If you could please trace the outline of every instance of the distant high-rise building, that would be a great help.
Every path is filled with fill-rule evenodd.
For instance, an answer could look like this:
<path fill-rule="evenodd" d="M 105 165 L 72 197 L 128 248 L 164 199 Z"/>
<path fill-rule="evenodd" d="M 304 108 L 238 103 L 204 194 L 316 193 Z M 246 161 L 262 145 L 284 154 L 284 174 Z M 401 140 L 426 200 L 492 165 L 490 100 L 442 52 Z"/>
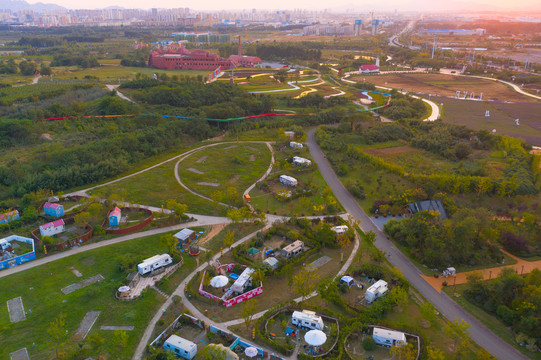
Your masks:
<path fill-rule="evenodd" d="M 355 20 L 354 27 L 354 35 L 356 36 L 360 36 L 360 33 L 362 25 L 362 20 Z"/>

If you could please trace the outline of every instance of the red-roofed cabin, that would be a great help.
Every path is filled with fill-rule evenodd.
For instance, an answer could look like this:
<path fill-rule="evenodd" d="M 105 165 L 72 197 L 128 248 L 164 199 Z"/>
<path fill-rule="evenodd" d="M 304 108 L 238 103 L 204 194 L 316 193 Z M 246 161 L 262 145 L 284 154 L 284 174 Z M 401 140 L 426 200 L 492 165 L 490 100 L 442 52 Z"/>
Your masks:
<path fill-rule="evenodd" d="M 367 64 L 365 65 L 361 65 L 361 67 L 359 69 L 359 73 L 379 73 L 380 69 L 379 66 L 371 64 Z"/>
<path fill-rule="evenodd" d="M 61 233 L 65 231 L 65 223 L 63 219 L 60 219 L 40 226 L 40 230 L 41 236 L 52 236 Z"/>

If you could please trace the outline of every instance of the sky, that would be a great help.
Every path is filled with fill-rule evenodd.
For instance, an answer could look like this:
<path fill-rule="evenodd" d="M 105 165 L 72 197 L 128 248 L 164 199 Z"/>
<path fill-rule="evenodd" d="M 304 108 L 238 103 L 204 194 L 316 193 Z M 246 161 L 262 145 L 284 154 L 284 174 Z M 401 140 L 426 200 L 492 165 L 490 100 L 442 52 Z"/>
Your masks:
<path fill-rule="evenodd" d="M 475 0 L 471 1 L 465 0 L 389 0 L 385 1 L 363 0 L 359 1 L 341 0 L 326 1 L 322 0 L 276 0 L 264 2 L 257 2 L 242 0 L 228 0 L 227 2 L 215 0 L 186 1 L 172 0 L 161 0 L 157 2 L 151 2 L 144 0 L 94 0 L 90 2 L 86 0 L 39 0 L 45 3 L 54 3 L 70 9 L 77 9 L 102 8 L 110 6 L 118 6 L 126 8 L 136 8 L 147 9 L 152 7 L 167 8 L 181 8 L 188 7 L 195 10 L 232 10 L 257 8 L 258 9 L 313 9 L 317 10 L 330 9 L 342 10 L 353 9 L 364 12 L 373 10 L 380 11 L 387 10 L 392 12 L 395 8 L 399 11 L 433 11 L 456 10 L 470 10 L 474 11 L 487 10 L 541 10 L 541 0 Z M 30 3 L 39 2 L 34 0 L 26 0 Z"/>

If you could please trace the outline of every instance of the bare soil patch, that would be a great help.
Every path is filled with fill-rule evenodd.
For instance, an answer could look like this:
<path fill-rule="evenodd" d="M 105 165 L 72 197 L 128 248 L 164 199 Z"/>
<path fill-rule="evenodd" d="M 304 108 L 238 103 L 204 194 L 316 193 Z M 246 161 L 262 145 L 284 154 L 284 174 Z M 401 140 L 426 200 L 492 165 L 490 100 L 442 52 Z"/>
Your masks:
<path fill-rule="evenodd" d="M 101 312 L 102 311 L 89 311 L 84 317 L 79 326 L 79 327 L 73 336 L 73 339 L 78 340 L 84 340 L 87 335 L 97 319 Z"/>
<path fill-rule="evenodd" d="M 20 296 L 18 297 L 13 299 L 7 300 L 7 304 L 10 320 L 13 323 L 25 320 L 26 319 L 25 314 L 22 298 Z"/>
<path fill-rule="evenodd" d="M 66 287 L 61 289 L 62 292 L 67 295 L 68 294 L 97 282 L 98 282 L 105 279 L 104 278 L 101 274 L 98 274 L 94 276 L 77 283 L 72 284 Z"/>
<path fill-rule="evenodd" d="M 236 174 L 238 175 L 235 175 L 232 177 L 231 178 L 229 181 L 229 183 L 235 183 L 240 177 L 240 175 Z"/>
<path fill-rule="evenodd" d="M 220 185 L 221 184 L 210 182 L 197 182 L 197 185 L 202 185 L 206 186 L 219 187 Z"/>
<path fill-rule="evenodd" d="M 197 163 L 201 163 L 205 161 L 208 157 L 207 155 L 206 155 L 202 157 L 195 162 Z"/>
<path fill-rule="evenodd" d="M 188 168 L 187 170 L 198 174 L 202 174 L 201 175 L 205 173 L 197 169 L 193 168 Z"/>

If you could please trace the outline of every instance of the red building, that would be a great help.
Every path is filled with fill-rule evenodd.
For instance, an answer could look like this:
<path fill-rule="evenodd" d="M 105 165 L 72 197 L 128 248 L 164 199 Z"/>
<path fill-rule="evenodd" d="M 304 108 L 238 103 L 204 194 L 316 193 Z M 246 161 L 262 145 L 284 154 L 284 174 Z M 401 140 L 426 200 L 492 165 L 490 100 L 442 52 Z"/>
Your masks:
<path fill-rule="evenodd" d="M 149 56 L 148 65 L 154 67 L 161 69 L 205 70 L 214 70 L 220 66 L 224 70 L 235 68 L 239 66 L 247 67 L 251 67 L 261 63 L 261 59 L 257 57 L 247 56 L 232 55 L 228 58 L 223 58 L 216 54 L 202 50 L 195 50 L 191 52 L 183 46 L 177 49 L 170 49 L 166 51 L 160 50 L 153 51 Z"/>

